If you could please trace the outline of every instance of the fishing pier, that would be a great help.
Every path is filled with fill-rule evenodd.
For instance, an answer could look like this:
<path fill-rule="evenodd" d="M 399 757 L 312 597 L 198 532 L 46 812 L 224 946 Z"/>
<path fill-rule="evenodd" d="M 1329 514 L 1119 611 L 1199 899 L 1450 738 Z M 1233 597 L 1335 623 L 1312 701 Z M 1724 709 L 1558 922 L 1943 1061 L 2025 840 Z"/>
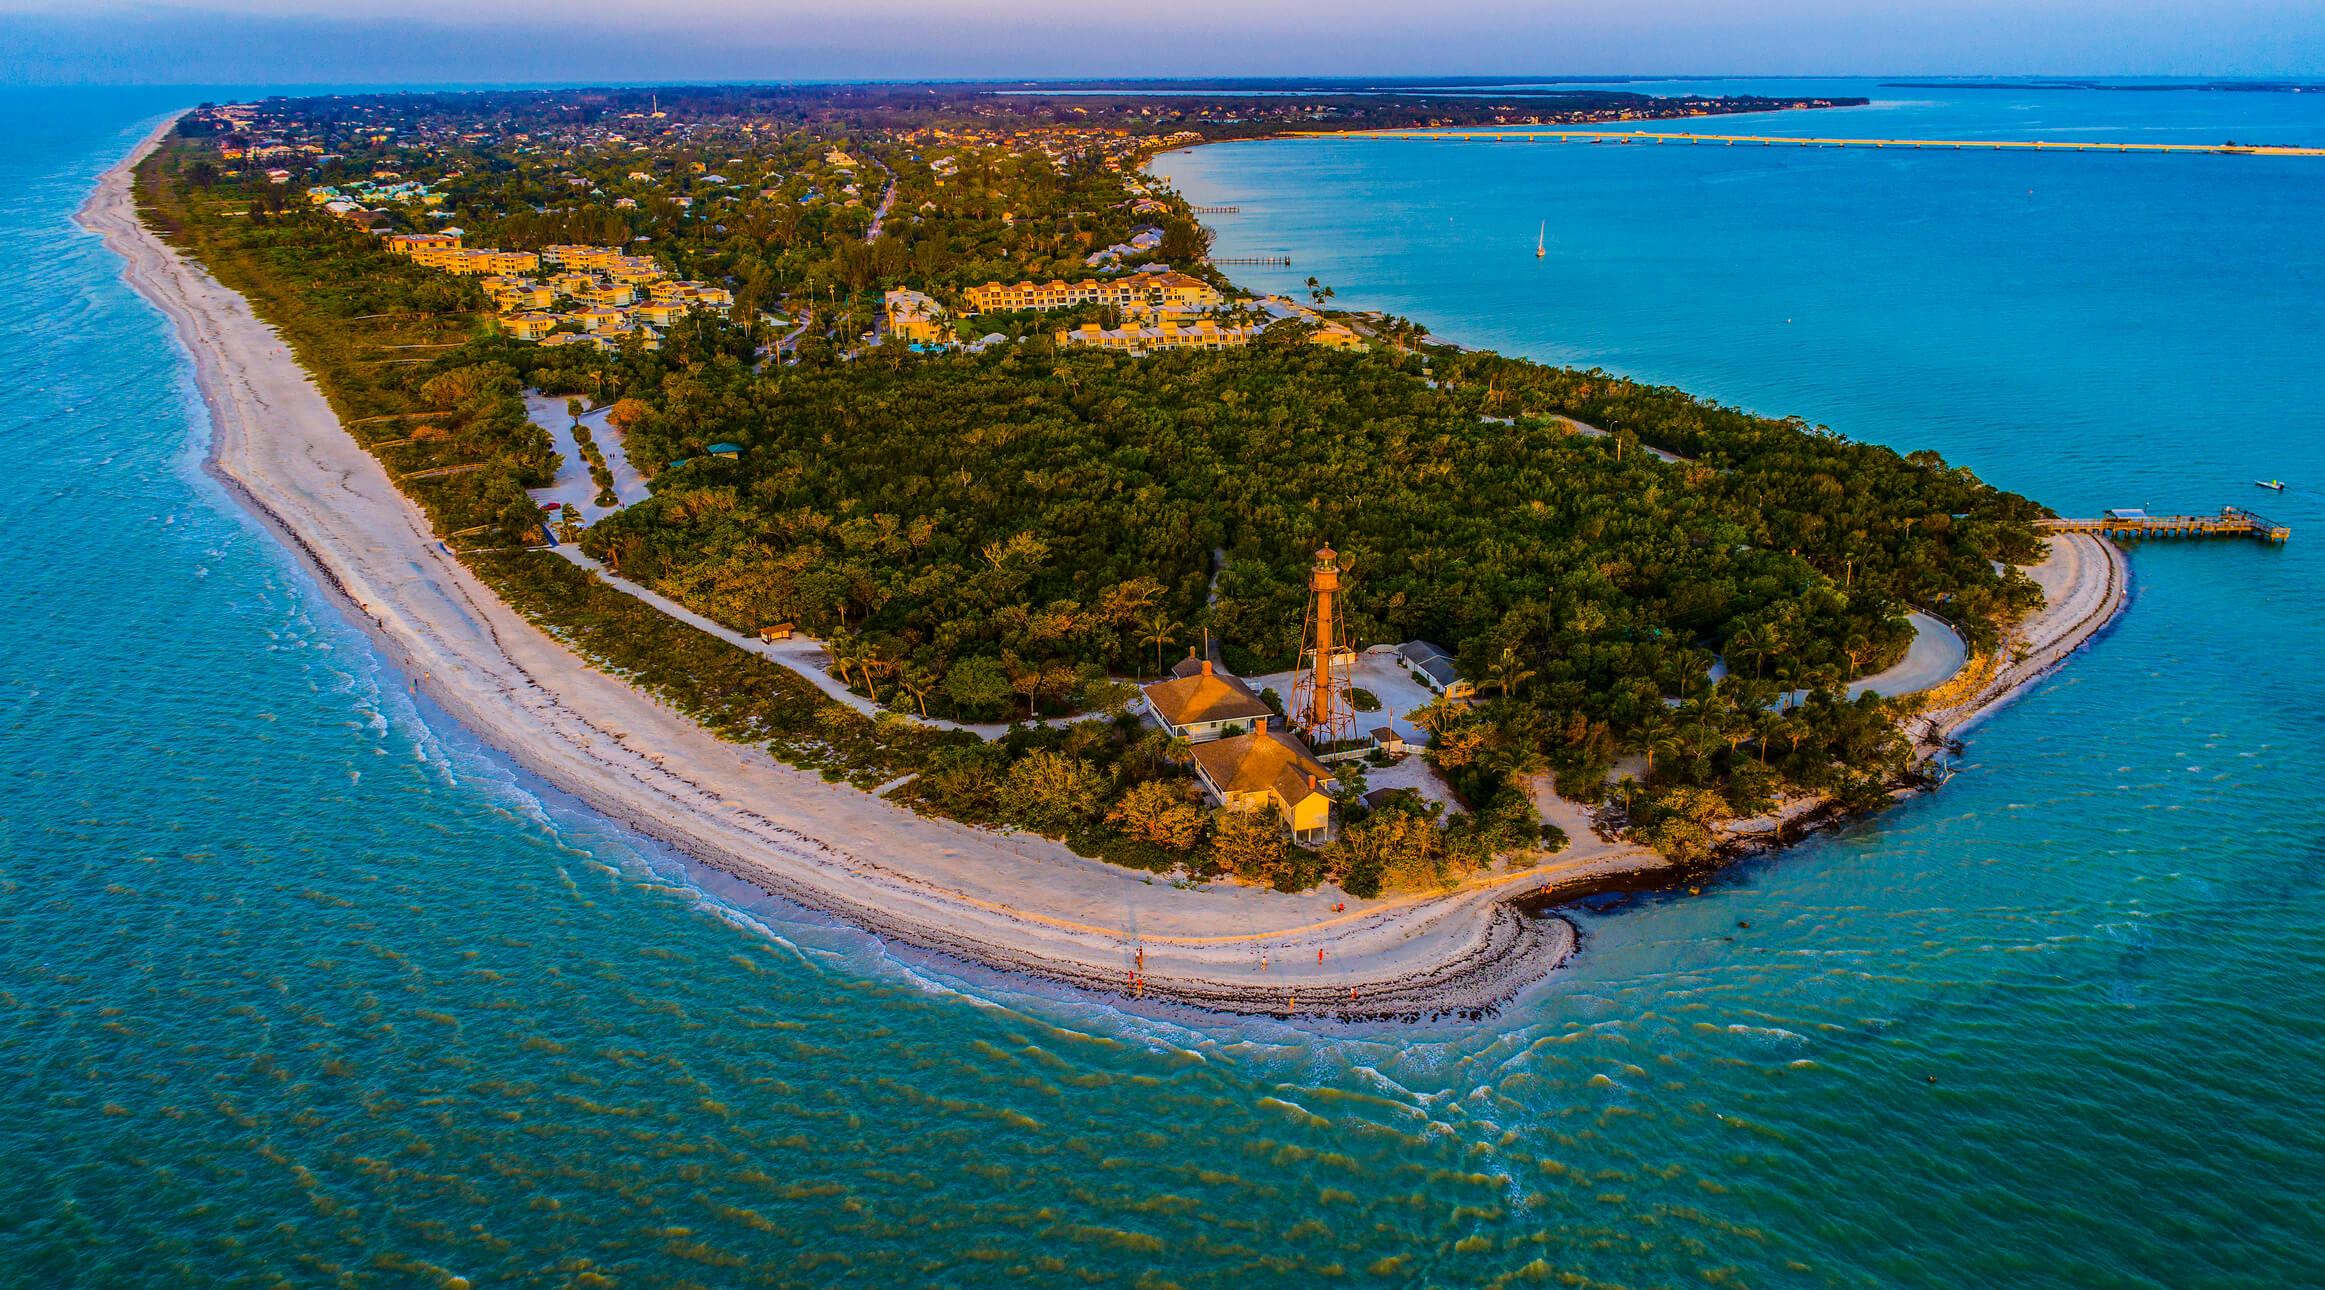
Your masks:
<path fill-rule="evenodd" d="M 2088 533 L 2106 537 L 2139 540 L 2159 538 L 2245 537 L 2278 544 L 2288 540 L 2291 530 L 2243 508 L 2225 507 L 2216 515 L 2148 515 L 2144 510 L 2118 509 L 2096 519 L 2051 519 L 2038 521 L 2038 526 L 2047 532 Z"/>
<path fill-rule="evenodd" d="M 2225 154 L 2294 157 L 2325 157 L 2325 147 L 2263 145 L 2021 140 L 1949 140 L 1764 136 L 1609 130 L 1494 130 L 1470 131 L 1409 129 L 1380 131 L 1296 132 L 1292 137 L 1326 139 L 1379 140 L 1458 140 L 1518 143 L 1539 142 L 1638 145 L 1739 145 L 1794 148 L 1868 148 L 1946 150 L 2195 154 Z"/>

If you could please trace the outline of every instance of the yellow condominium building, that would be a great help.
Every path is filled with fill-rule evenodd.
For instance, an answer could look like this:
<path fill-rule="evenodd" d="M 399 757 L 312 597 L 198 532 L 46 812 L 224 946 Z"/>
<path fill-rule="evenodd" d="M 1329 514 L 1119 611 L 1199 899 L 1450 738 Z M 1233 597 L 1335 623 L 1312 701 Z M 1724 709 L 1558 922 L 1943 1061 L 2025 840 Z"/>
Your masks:
<path fill-rule="evenodd" d="M 522 274 L 538 268 L 538 258 L 531 253 L 488 249 L 424 248 L 410 253 L 417 262 L 430 267 L 459 274 L 490 275 Z"/>
<path fill-rule="evenodd" d="M 941 338 L 943 310 L 934 299 L 921 292 L 907 289 L 895 289 L 885 292 L 884 309 L 887 326 L 890 333 L 910 342 L 932 342 Z"/>
<path fill-rule="evenodd" d="M 674 284 L 674 289 L 666 292 L 658 290 L 654 291 L 655 298 L 696 307 L 711 309 L 725 309 L 731 307 L 733 302 L 731 293 L 723 288 L 688 282 Z M 655 284 L 659 287 L 666 284 Z"/>
<path fill-rule="evenodd" d="M 502 318 L 499 325 L 507 335 L 520 340 L 537 341 L 549 336 L 559 320 L 549 315 L 540 313 L 521 313 Z"/>
<path fill-rule="evenodd" d="M 604 268 L 605 274 L 616 281 L 634 284 L 648 283 L 667 276 L 665 272 L 651 257 L 617 256 Z"/>
<path fill-rule="evenodd" d="M 460 235 L 445 233 L 418 233 L 414 234 L 390 234 L 385 239 L 387 248 L 392 252 L 410 255 L 423 249 L 444 250 L 458 250 L 462 244 Z"/>
<path fill-rule="evenodd" d="M 581 269 L 596 270 L 610 268 L 614 261 L 629 258 L 623 256 L 617 247 L 561 244 L 543 247 L 540 253 L 543 262 L 567 269 Z"/>
<path fill-rule="evenodd" d="M 672 301 L 701 307 L 722 309 L 730 307 L 733 302 L 731 293 L 723 288 L 692 281 L 666 280 L 651 284 L 647 289 L 650 298 L 659 301 Z"/>
<path fill-rule="evenodd" d="M 496 282 L 488 280 L 485 285 L 486 292 L 503 312 L 546 309 L 553 303 L 557 293 L 549 286 L 521 280 Z"/>
<path fill-rule="evenodd" d="M 1001 284 L 993 281 L 965 292 L 969 305 L 977 312 L 1044 310 L 1094 303 L 1127 308 L 1166 306 L 1197 309 L 1217 308 L 1224 302 L 1220 293 L 1199 279 L 1174 271 L 1135 274 L 1121 279 L 1068 282 Z"/>
<path fill-rule="evenodd" d="M 544 338 L 541 343 L 546 347 L 560 347 L 570 345 L 578 345 L 602 352 L 611 348 L 608 342 L 601 336 L 587 334 L 567 333 L 557 333 Z"/>
<path fill-rule="evenodd" d="M 1190 324 L 1182 324 L 1168 319 L 1153 327 L 1127 326 L 1115 329 L 1104 329 L 1094 322 L 1075 330 L 1057 332 L 1054 337 L 1059 344 L 1078 344 L 1135 352 L 1180 348 L 1215 349 L 1246 346 L 1258 329 L 1254 327 L 1223 327 L 1209 318 Z"/>
<path fill-rule="evenodd" d="M 595 333 L 617 331 L 625 327 L 628 321 L 627 315 L 621 310 L 602 306 L 583 309 L 564 315 L 564 319 L 575 322 L 588 332 Z"/>
<path fill-rule="evenodd" d="M 691 306 L 683 302 L 671 301 L 652 301 L 634 306 L 631 314 L 640 321 L 665 330 L 681 319 Z"/>
<path fill-rule="evenodd" d="M 635 292 L 629 284 L 600 282 L 574 294 L 588 304 L 612 307 L 620 307 L 632 304 L 635 298 Z"/>

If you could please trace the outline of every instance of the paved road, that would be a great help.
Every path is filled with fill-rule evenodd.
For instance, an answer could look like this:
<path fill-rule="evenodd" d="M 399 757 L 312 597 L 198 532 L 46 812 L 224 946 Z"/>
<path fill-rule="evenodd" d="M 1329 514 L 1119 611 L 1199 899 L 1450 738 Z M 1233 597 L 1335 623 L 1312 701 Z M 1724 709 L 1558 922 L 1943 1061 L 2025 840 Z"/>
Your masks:
<path fill-rule="evenodd" d="M 1908 614 L 1917 636 L 1905 657 L 1894 666 L 1850 684 L 1847 691 L 1851 699 L 1871 689 L 1886 698 L 1921 692 L 1949 681 L 1967 663 L 1967 645 L 1949 626 L 1930 615 L 1916 611 Z"/>
<path fill-rule="evenodd" d="M 897 190 L 898 182 L 894 172 L 876 158 L 869 159 L 889 175 L 889 182 L 874 215 L 864 240 L 868 243 L 876 242 L 881 234 L 885 218 L 889 213 Z"/>

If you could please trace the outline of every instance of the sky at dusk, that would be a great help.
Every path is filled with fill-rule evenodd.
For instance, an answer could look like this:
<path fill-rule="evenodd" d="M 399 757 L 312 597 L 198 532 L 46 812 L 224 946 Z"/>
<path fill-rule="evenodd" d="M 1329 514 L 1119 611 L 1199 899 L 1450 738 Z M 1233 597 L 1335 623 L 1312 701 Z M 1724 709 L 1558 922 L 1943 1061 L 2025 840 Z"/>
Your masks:
<path fill-rule="evenodd" d="M 0 0 L 0 83 L 359 84 L 1108 76 L 1540 74 L 1549 75 L 2002 75 L 2311 77 L 2325 75 L 2325 5 L 2318 0 L 1644 0 L 1500 0 L 1473 4 L 1219 0 L 1098 6 L 1083 0 L 657 0 L 81 0 Z"/>

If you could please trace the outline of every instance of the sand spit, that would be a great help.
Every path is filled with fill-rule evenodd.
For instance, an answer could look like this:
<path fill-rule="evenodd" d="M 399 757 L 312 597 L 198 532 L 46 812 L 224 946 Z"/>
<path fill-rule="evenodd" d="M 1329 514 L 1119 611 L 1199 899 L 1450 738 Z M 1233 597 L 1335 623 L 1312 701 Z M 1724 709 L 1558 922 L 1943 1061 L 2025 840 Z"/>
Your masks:
<path fill-rule="evenodd" d="M 1052 842 L 920 817 L 870 794 L 779 764 L 760 749 L 722 742 L 658 701 L 591 667 L 502 603 L 436 541 L 425 518 L 349 434 L 280 338 L 233 292 L 159 239 L 137 216 L 130 171 L 166 134 L 166 125 L 104 175 L 77 218 L 123 259 L 125 281 L 170 318 L 190 355 L 213 423 L 209 470 L 345 599 L 388 657 L 447 712 L 531 771 L 603 813 L 752 885 L 921 950 L 1100 993 L 1144 999 L 1232 1013 L 1372 1018 L 1474 1013 L 1495 1008 L 1571 955 L 1577 936 L 1565 919 L 1529 913 L 1561 891 L 1666 867 L 1654 853 L 1569 827 L 1575 846 L 1537 868 L 1483 875 L 1449 895 L 1358 901 L 1330 888 L 1294 895 L 1235 885 L 1186 886 L 1081 858 Z M 2102 603 L 2041 647 L 2054 664 L 2114 612 Z M 1998 703 L 2034 673 L 1985 700 Z"/>

